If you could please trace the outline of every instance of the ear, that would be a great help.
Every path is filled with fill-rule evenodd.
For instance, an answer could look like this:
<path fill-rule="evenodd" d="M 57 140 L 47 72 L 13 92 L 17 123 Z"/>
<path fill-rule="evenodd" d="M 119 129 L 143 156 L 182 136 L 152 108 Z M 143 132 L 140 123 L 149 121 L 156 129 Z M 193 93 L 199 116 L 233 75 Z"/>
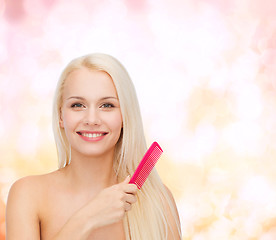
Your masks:
<path fill-rule="evenodd" d="M 59 124 L 60 128 L 64 128 L 64 123 L 62 117 L 62 112 L 60 109 L 60 113 Z"/>
<path fill-rule="evenodd" d="M 60 128 L 64 128 L 63 119 L 62 121 L 60 118 L 59 123 Z"/>

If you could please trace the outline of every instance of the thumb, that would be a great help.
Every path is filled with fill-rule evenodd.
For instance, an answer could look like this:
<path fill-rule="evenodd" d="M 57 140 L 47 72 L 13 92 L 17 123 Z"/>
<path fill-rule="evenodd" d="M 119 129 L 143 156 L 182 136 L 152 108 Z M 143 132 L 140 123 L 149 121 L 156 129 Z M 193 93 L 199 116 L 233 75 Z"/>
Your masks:
<path fill-rule="evenodd" d="M 123 182 L 124 183 L 128 184 L 130 180 L 130 175 L 128 175 Z"/>

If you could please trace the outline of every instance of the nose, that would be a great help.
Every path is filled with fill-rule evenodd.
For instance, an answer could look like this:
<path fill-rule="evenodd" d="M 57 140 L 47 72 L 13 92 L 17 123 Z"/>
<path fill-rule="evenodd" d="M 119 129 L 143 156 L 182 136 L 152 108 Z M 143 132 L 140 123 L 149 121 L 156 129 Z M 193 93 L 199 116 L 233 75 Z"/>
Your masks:
<path fill-rule="evenodd" d="M 100 115 L 98 111 L 96 110 L 98 109 L 91 108 L 89 109 L 87 109 L 87 110 L 84 117 L 84 124 L 87 125 L 100 125 L 101 123 Z"/>

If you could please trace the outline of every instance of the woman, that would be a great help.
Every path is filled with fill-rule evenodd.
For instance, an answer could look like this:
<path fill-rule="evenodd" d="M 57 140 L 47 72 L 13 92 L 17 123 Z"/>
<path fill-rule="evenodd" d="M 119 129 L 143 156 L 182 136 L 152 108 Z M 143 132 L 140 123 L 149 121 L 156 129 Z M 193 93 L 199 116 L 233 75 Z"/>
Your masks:
<path fill-rule="evenodd" d="M 54 101 L 53 126 L 59 159 L 59 169 L 49 174 L 25 177 L 14 183 L 9 194 L 7 206 L 7 240 L 28 239 L 56 240 L 101 239 L 109 239 L 156 240 L 165 239 L 176 240 L 181 238 L 179 218 L 173 197 L 168 189 L 164 186 L 154 169 L 140 191 L 134 184 L 128 184 L 130 179 L 147 148 L 145 141 L 139 107 L 134 87 L 124 67 L 113 57 L 103 54 L 92 54 L 75 59 L 69 64 L 63 72 L 58 83 Z"/>

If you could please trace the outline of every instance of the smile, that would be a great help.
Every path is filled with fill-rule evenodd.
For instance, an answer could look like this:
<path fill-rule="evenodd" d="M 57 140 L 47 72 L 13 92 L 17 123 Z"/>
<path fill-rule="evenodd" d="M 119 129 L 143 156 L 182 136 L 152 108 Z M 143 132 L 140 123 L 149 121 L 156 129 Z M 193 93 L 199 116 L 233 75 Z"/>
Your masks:
<path fill-rule="evenodd" d="M 104 132 L 92 132 L 94 133 L 86 132 L 77 132 L 77 134 L 81 136 L 84 140 L 89 141 L 95 141 L 100 140 L 108 133 Z"/>
<path fill-rule="evenodd" d="M 81 135 L 85 137 L 93 138 L 98 137 L 105 135 L 106 134 L 100 133 L 82 133 Z"/>

